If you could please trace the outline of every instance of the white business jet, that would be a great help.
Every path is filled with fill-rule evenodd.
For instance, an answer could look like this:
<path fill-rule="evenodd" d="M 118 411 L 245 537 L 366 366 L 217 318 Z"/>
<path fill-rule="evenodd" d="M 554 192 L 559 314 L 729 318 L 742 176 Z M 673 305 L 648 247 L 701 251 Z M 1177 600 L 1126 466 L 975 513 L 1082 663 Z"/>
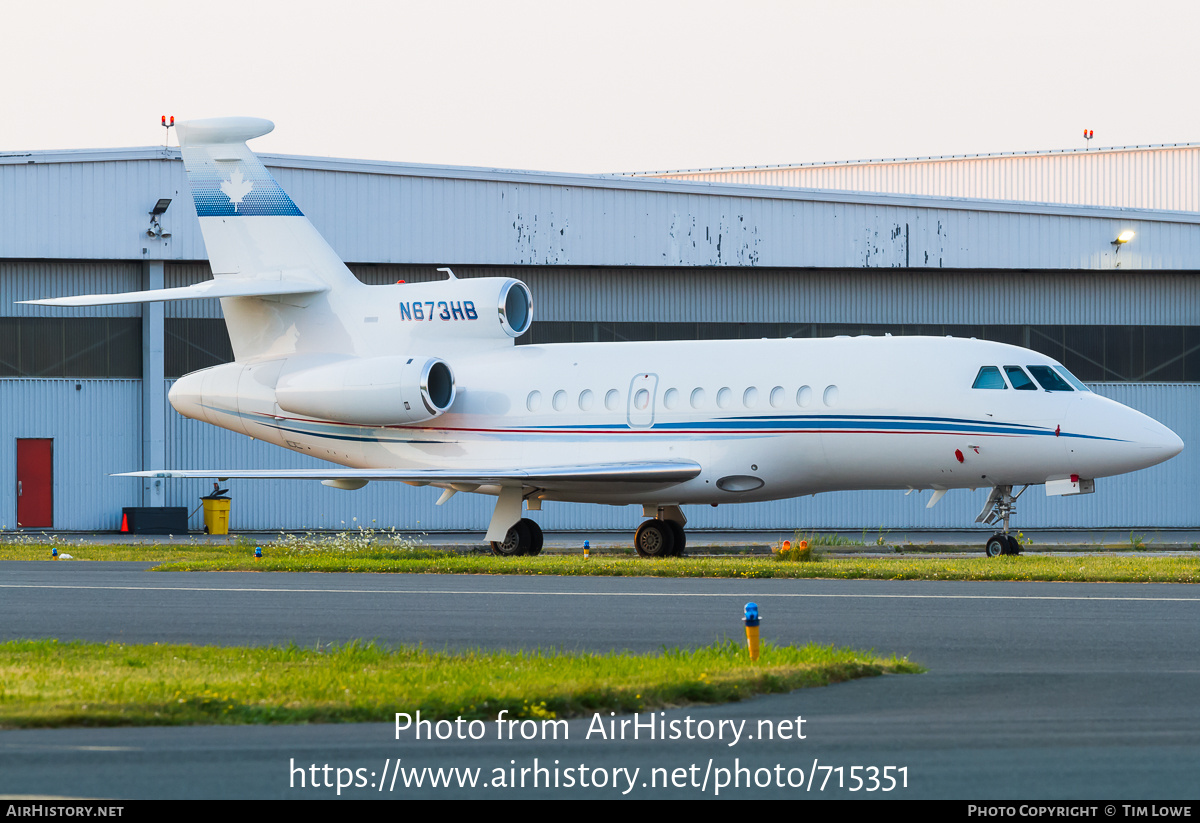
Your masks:
<path fill-rule="evenodd" d="M 1172 431 L 1141 413 L 1096 395 L 1054 360 L 1023 348 L 979 340 L 909 337 L 514 345 L 533 320 L 532 296 L 525 284 L 509 278 L 446 279 L 431 283 L 367 286 L 357 280 L 245 144 L 274 128 L 266 119 L 227 118 L 180 123 L 178 136 L 214 278 L 190 287 L 31 301 L 44 305 L 73 306 L 220 298 L 236 361 L 189 374 L 175 382 L 168 399 L 180 414 L 328 461 L 328 470 L 167 470 L 129 473 L 139 477 L 303 478 L 350 491 L 380 479 L 444 488 L 439 505 L 460 491 L 497 497 L 486 538 L 497 555 L 537 554 L 542 544 L 541 528 L 523 510 L 539 511 L 545 500 L 642 505 L 645 518 L 633 540 L 641 556 L 677 556 L 685 546 L 683 505 L 772 500 L 835 490 L 866 489 L 933 490 L 931 506 L 950 489 L 992 489 L 978 522 L 1004 524 L 986 543 L 987 555 L 1017 553 L 1020 547 L 1008 533 L 1016 486 L 1044 485 L 1049 496 L 1092 493 L 1095 478 L 1147 468 L 1177 455 L 1184 445 Z"/>

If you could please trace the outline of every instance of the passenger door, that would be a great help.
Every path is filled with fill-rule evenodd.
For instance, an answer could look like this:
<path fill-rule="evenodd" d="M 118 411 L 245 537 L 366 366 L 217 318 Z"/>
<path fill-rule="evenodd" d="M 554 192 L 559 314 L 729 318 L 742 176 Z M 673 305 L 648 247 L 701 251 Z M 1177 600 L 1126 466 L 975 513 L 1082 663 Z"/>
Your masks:
<path fill-rule="evenodd" d="M 653 426 L 655 413 L 656 401 L 657 375 L 650 373 L 641 373 L 632 378 L 628 395 L 627 419 L 628 425 L 632 428 L 649 428 Z"/>

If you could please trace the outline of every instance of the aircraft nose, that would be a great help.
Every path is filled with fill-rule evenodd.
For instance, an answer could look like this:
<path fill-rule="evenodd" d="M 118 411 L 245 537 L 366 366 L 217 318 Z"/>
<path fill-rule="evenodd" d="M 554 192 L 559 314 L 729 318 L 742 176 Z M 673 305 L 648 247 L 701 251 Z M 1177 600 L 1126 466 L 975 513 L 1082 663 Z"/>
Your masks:
<path fill-rule="evenodd" d="M 1181 438 L 1169 428 L 1153 420 L 1149 420 L 1140 427 L 1137 438 L 1138 445 L 1153 459 L 1153 463 L 1159 463 L 1167 460 L 1179 454 L 1184 449 L 1184 444 Z"/>
<path fill-rule="evenodd" d="M 1089 436 L 1086 443 L 1070 444 L 1072 456 L 1078 463 L 1080 472 L 1101 477 L 1144 469 L 1167 461 L 1182 451 L 1184 443 L 1174 431 L 1145 414 L 1106 398 L 1092 395 L 1074 408 L 1068 422 L 1075 426 L 1072 430 Z"/>

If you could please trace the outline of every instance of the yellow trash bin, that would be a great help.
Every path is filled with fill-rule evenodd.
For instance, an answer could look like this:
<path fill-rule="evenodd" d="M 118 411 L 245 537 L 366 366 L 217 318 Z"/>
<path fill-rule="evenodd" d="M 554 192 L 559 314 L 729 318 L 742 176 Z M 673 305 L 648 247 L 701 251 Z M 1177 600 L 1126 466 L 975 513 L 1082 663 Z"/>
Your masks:
<path fill-rule="evenodd" d="M 212 535 L 227 535 L 229 531 L 229 516 L 231 505 L 231 498 L 205 497 L 203 501 L 204 517 L 206 532 Z"/>

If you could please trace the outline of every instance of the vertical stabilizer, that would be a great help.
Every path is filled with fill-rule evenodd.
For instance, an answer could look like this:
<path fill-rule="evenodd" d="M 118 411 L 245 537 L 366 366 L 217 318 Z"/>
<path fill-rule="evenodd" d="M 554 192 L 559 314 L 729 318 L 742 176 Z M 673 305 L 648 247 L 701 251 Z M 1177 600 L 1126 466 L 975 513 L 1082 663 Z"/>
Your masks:
<path fill-rule="evenodd" d="M 242 360 L 307 351 L 334 352 L 346 350 L 350 342 L 337 330 L 337 306 L 362 286 L 249 148 L 245 141 L 268 133 L 275 127 L 266 119 L 236 117 L 181 122 L 177 126 L 182 155 L 214 277 L 218 280 L 228 276 L 266 280 L 308 280 L 327 288 L 322 295 L 301 305 L 285 298 L 239 297 L 221 300 L 236 358 Z"/>

